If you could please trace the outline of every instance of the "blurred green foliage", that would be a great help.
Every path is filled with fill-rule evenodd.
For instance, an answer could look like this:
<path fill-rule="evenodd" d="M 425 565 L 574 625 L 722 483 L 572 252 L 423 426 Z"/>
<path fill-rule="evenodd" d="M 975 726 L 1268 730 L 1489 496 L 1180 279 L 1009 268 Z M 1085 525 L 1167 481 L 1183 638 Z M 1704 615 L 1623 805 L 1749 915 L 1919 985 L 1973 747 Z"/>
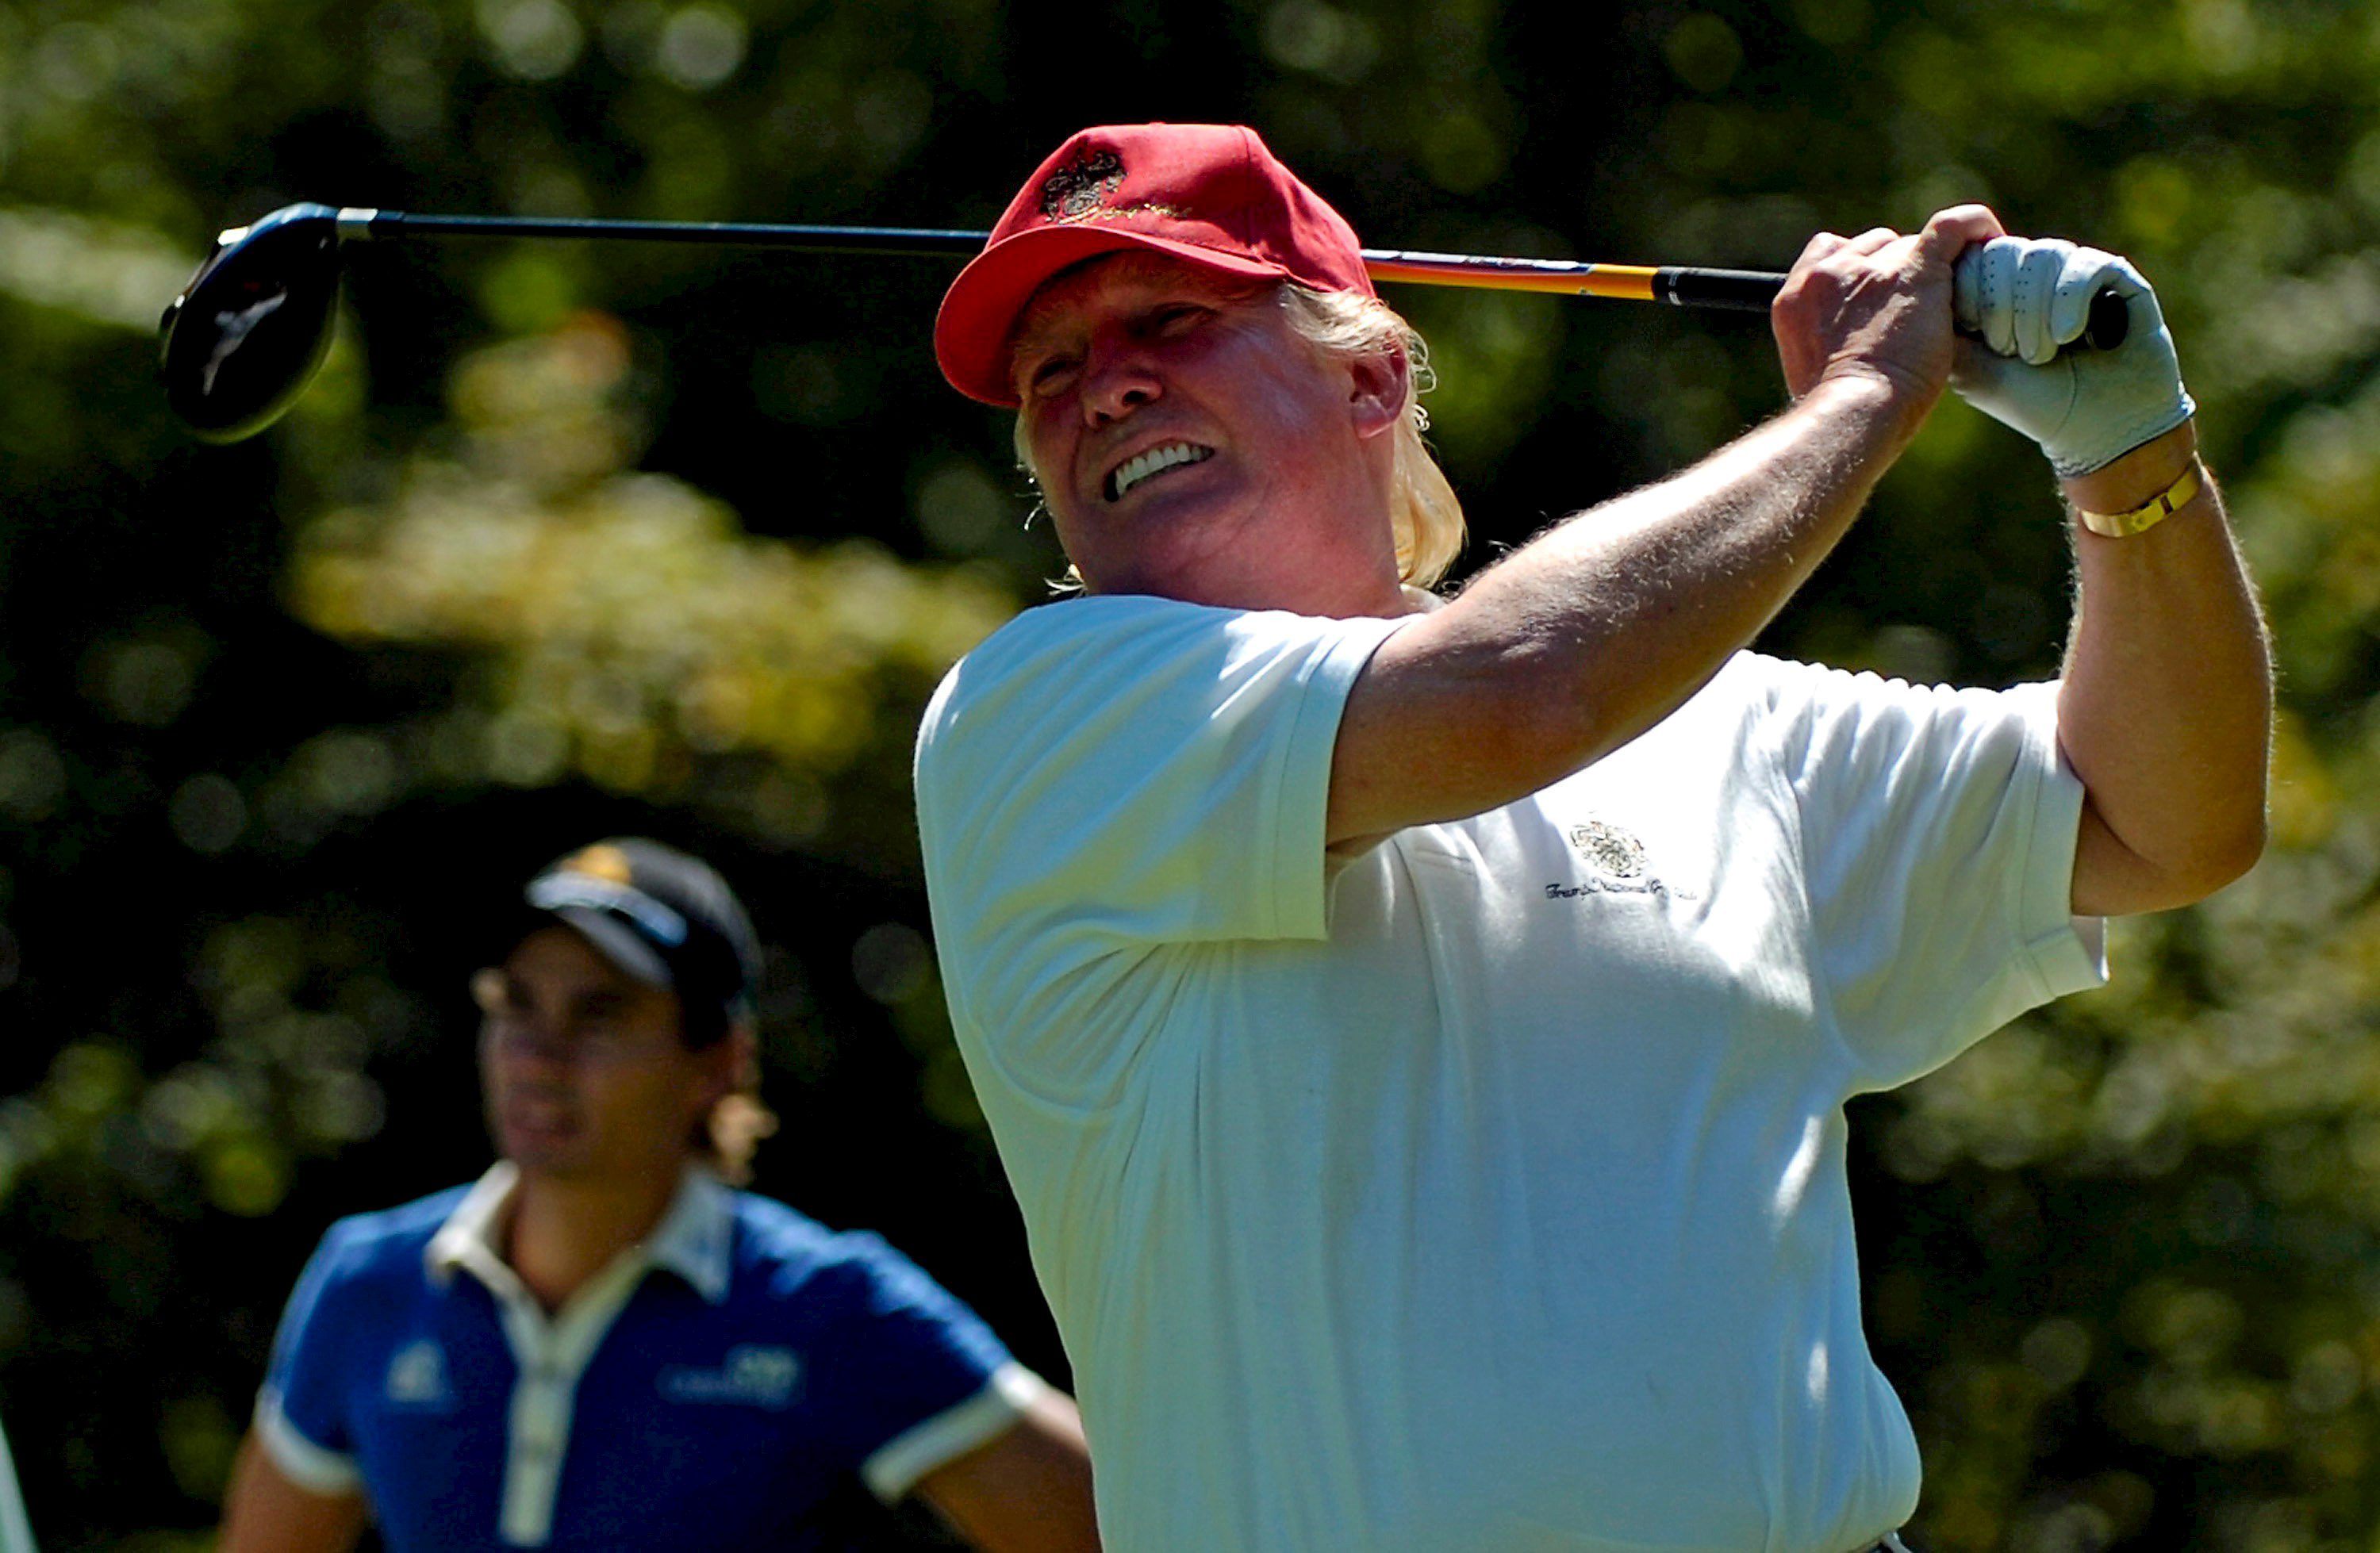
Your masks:
<path fill-rule="evenodd" d="M 597 832 L 650 830 L 711 853 L 745 885 L 771 948 L 770 1091 L 789 1126 L 761 1155 L 761 1184 L 832 1222 L 878 1225 L 990 1315 L 1032 1363 L 1064 1373 L 939 1006 L 906 811 L 907 734 L 935 674 L 1061 565 L 1011 460 L 1004 422 L 941 386 L 927 345 L 941 265 L 501 241 L 352 249 L 341 343 L 298 413 L 256 444 L 200 448 L 164 417 L 147 331 L 212 233 L 296 199 L 402 209 L 983 226 L 1048 147 L 1082 123 L 1157 117 L 1248 120 L 1381 246 L 1778 268 L 1817 229 L 1913 223 L 1945 201 L 1987 199 L 2016 226 L 2125 249 L 2156 279 L 2278 635 L 2284 683 L 2272 856 L 2198 911 L 2117 926 L 2117 985 L 2035 1015 L 1910 1091 L 1861 1102 L 1855 1133 L 1873 1343 L 1912 1405 L 1930 1462 L 1919 1535 L 1948 1553 L 2364 1549 L 2380 1541 L 2380 5 L 2372 0 L 1794 0 L 1524 7 L 1494 0 L 1127 0 L 1096 10 L 962 0 L 14 0 L 0 12 L 0 1403 L 50 1547 L 200 1547 L 282 1296 L 325 1221 L 462 1178 L 482 1163 L 460 989 L 528 870 Z M 1758 322 L 1421 290 L 1398 297 L 1435 343 L 1437 437 L 1487 557 L 1567 511 L 1690 459 L 1775 407 L 1780 386 Z M 2028 447 L 1949 404 L 1768 646 L 1861 667 L 1993 683 L 2054 672 L 2070 585 L 2049 480 Z"/>

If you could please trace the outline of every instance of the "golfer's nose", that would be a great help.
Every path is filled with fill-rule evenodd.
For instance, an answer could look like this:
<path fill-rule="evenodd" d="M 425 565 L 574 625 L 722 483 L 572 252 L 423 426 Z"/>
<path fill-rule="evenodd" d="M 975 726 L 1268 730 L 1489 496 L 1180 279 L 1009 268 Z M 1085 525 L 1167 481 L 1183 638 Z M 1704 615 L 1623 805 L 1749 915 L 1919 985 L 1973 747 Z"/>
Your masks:
<path fill-rule="evenodd" d="M 1140 342 L 1111 336 L 1093 342 L 1085 363 L 1083 387 L 1080 399 L 1087 423 L 1094 428 L 1110 424 L 1163 395 L 1162 381 L 1150 352 Z"/>

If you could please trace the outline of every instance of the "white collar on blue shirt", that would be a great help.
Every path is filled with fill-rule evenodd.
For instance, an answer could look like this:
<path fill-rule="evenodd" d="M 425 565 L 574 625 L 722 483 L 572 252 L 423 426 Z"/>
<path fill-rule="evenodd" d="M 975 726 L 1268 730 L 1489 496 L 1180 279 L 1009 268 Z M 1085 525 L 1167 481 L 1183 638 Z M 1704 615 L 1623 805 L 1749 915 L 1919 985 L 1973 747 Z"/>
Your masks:
<path fill-rule="evenodd" d="M 651 1234 L 622 1255 L 679 1275 L 710 1304 L 722 1304 L 730 1289 L 734 1207 L 730 1191 L 702 1165 L 688 1163 L 668 1209 Z M 504 1266 L 499 1233 L 519 1182 L 518 1170 L 509 1161 L 500 1160 L 480 1178 L 431 1239 L 425 1252 L 426 1271 L 433 1282 L 443 1286 L 460 1267 L 487 1280 L 484 1269 L 490 1263 Z"/>

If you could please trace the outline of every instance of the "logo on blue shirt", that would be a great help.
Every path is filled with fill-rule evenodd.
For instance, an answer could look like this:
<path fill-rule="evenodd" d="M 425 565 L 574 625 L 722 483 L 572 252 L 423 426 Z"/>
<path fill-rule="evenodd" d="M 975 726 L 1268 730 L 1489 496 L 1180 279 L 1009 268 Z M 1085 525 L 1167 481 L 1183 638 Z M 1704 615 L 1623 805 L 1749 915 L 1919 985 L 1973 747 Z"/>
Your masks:
<path fill-rule="evenodd" d="M 801 1374 L 800 1357 L 789 1348 L 744 1345 L 730 1349 L 721 1364 L 714 1367 L 674 1365 L 662 1368 L 657 1378 L 658 1390 L 665 1400 L 684 1403 L 744 1405 L 781 1410 L 790 1405 L 798 1391 Z"/>
<path fill-rule="evenodd" d="M 449 1401 L 444 1353 L 435 1340 L 424 1338 L 399 1349 L 391 1359 L 384 1385 L 385 1397 L 390 1403 L 412 1407 L 435 1407 Z"/>

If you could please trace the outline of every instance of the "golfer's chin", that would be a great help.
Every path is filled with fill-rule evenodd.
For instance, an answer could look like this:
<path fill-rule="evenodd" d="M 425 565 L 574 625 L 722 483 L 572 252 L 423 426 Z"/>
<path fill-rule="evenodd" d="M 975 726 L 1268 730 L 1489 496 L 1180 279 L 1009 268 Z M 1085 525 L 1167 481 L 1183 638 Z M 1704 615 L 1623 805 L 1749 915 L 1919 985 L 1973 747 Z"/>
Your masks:
<path fill-rule="evenodd" d="M 1226 480 L 1211 461 L 1151 478 L 1120 503 L 1079 499 L 1070 506 L 1053 507 L 1054 525 L 1062 545 L 1096 590 L 1116 592 L 1160 591 L 1146 585 L 1245 540 L 1259 520 L 1249 495 Z"/>
<path fill-rule="evenodd" d="M 1101 543 L 1067 552 L 1086 578 L 1087 591 L 1097 594 L 1149 595 L 1217 607 L 1252 609 L 1277 607 L 1272 581 L 1262 563 L 1261 533 L 1238 512 L 1206 509 L 1185 503 L 1171 510 L 1151 511 L 1134 531 L 1100 535 Z"/>
<path fill-rule="evenodd" d="M 494 1129 L 499 1153 L 521 1170 L 557 1178 L 585 1174 L 590 1162 L 589 1142 L 582 1130 L 567 1122 L 500 1117 Z"/>

